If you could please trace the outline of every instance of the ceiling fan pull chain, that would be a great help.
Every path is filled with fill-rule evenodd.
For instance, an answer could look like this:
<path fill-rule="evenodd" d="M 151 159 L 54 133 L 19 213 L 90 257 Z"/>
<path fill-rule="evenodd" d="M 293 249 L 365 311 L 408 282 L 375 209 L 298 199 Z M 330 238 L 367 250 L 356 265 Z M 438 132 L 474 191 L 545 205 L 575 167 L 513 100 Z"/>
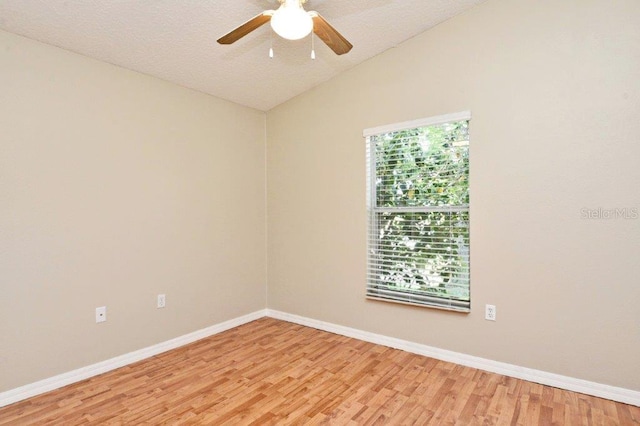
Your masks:
<path fill-rule="evenodd" d="M 270 33 L 270 43 L 269 56 L 272 60 L 274 56 L 273 47 L 273 28 Z"/>
<path fill-rule="evenodd" d="M 312 47 L 311 54 L 311 59 L 314 60 L 316 59 L 315 51 L 314 46 L 314 35 L 312 31 L 311 36 L 311 43 Z"/>

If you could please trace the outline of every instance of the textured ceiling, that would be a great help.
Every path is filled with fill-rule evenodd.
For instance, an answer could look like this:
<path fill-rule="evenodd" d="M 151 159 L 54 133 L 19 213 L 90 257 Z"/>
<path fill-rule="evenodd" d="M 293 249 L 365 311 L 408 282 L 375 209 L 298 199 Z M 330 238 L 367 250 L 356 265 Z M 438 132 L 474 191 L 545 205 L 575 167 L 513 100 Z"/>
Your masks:
<path fill-rule="evenodd" d="M 266 9 L 277 9 L 278 0 L 0 0 L 0 29 L 34 39 L 129 69 L 144 73 L 244 105 L 265 111 L 396 45 L 485 0 L 309 0 L 304 8 L 318 11 L 355 46 L 347 55 L 337 56 L 319 40 L 315 39 L 316 60 L 310 60 L 311 41 L 309 37 L 299 41 L 287 41 L 273 35 L 268 23 L 232 45 L 224 46 L 215 42 L 219 37 Z M 275 57 L 270 60 L 268 53 L 272 38 Z"/>

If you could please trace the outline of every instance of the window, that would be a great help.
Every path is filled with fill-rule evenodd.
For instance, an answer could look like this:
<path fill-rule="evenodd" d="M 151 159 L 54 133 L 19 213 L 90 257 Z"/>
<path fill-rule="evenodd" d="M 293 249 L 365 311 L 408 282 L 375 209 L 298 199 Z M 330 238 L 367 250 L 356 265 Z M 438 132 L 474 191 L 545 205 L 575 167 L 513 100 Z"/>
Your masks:
<path fill-rule="evenodd" d="M 368 233 L 367 298 L 466 312 L 470 311 L 469 199 L 469 112 L 465 112 L 365 130 L 368 166 L 367 181 Z"/>

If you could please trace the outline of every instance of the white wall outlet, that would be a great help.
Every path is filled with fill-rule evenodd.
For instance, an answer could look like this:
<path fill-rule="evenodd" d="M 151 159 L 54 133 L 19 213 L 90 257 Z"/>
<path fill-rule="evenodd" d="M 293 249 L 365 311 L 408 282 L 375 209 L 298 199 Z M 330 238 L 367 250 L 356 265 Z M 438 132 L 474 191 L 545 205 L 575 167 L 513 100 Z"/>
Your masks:
<path fill-rule="evenodd" d="M 106 306 L 104 306 L 96 308 L 95 312 L 96 318 L 96 323 L 98 323 L 105 322 L 107 318 L 106 315 Z"/>
<path fill-rule="evenodd" d="M 164 308 L 166 305 L 166 298 L 165 294 L 159 294 L 157 297 L 157 308 Z"/>
<path fill-rule="evenodd" d="M 496 306 L 487 304 L 486 306 L 485 304 L 485 319 L 487 320 L 496 321 Z"/>

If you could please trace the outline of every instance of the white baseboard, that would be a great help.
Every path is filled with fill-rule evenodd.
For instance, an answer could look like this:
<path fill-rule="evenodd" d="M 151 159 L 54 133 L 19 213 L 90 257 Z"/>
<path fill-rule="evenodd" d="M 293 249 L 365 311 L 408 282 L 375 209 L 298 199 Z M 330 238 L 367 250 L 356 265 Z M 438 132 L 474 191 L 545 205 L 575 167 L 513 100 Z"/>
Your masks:
<path fill-rule="evenodd" d="M 7 391 L 0 393 L 0 407 L 8 405 L 55 389 L 104 373 L 188 344 L 266 316 L 266 310 L 261 310 L 223 322 L 182 336 L 151 346 L 94 364 Z"/>
<path fill-rule="evenodd" d="M 264 309 L 151 346 L 101 362 L 7 391 L 0 393 L 0 407 L 4 406 L 71 384 L 162 353 L 258 319 L 266 316 L 366 341 L 445 361 L 525 380 L 633 405 L 640 406 L 640 392 L 546 372 L 441 349 L 429 346 L 309 318 L 269 309 Z"/>
<path fill-rule="evenodd" d="M 294 323 L 373 343 L 382 345 L 429 357 L 478 369 L 546 385 L 633 405 L 640 406 L 640 392 L 623 388 L 606 385 L 547 372 L 459 353 L 382 335 L 351 328 L 275 310 L 267 309 L 266 313 L 269 317 Z"/>

